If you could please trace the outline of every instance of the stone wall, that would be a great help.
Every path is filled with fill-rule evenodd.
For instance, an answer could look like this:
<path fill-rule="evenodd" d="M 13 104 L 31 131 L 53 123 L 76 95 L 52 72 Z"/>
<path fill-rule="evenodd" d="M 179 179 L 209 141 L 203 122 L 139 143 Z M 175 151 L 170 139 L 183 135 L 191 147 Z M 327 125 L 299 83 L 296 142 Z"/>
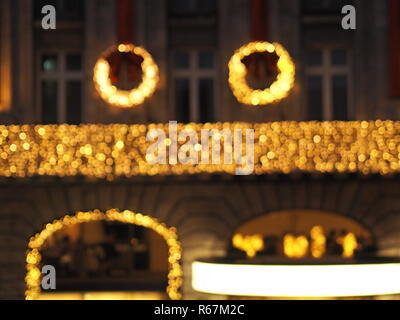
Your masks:
<path fill-rule="evenodd" d="M 382 254 L 400 256 L 400 182 L 398 178 L 386 179 L 381 178 L 335 177 L 312 177 L 308 176 L 290 177 L 273 177 L 184 176 L 178 177 L 137 178 L 133 180 L 120 180 L 112 182 L 81 180 L 77 178 L 64 180 L 47 178 L 26 180 L 3 180 L 0 184 L 0 298 L 17 299 L 24 297 L 25 255 L 28 238 L 43 228 L 45 224 L 57 218 L 80 211 L 98 209 L 105 211 L 111 208 L 127 209 L 149 215 L 177 228 L 183 248 L 183 263 L 185 278 L 183 291 L 185 298 L 197 298 L 202 297 L 191 289 L 191 262 L 198 258 L 224 255 L 234 230 L 244 222 L 255 217 L 282 210 L 304 209 L 328 211 L 349 217 L 359 222 L 372 232 Z"/>

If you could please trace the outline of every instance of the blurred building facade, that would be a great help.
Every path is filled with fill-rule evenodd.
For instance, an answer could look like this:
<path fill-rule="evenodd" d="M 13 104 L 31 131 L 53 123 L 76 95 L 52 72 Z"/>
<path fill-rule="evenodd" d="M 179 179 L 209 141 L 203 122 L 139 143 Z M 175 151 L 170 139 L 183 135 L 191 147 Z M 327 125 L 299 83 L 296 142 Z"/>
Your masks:
<path fill-rule="evenodd" d="M 269 38 L 284 45 L 293 57 L 296 65 L 296 87 L 288 99 L 271 108 L 248 108 L 239 104 L 232 95 L 227 81 L 228 73 L 227 63 L 235 50 L 250 40 L 250 1 L 135 1 L 134 20 L 134 41 L 151 52 L 160 68 L 161 82 L 156 94 L 143 107 L 122 111 L 108 106 L 97 97 L 92 82 L 94 64 L 104 50 L 116 43 L 116 1 L 79 1 L 53 2 L 59 8 L 57 30 L 47 31 L 41 28 L 41 7 L 50 1 L 4 1 L 2 15 L 2 74 L 9 81 L 2 81 L 2 93 L 11 96 L 12 108 L 1 115 L 3 123 L 162 123 L 173 119 L 185 122 L 244 121 L 258 122 L 277 121 L 399 119 L 398 100 L 390 98 L 389 28 L 388 1 L 376 2 L 323 1 L 319 4 L 313 1 L 270 1 L 267 13 Z M 357 32 L 341 29 L 341 7 L 352 2 L 357 9 Z M 58 104 L 57 113 L 48 112 L 48 104 Z M 312 107 L 322 102 L 324 107 L 323 111 Z M 184 105 L 192 106 L 192 114 L 186 111 Z M 67 101 L 70 96 L 77 97 L 75 101 Z M 201 108 L 209 111 L 200 113 Z"/>
<path fill-rule="evenodd" d="M 152 54 L 160 69 L 160 83 L 155 95 L 142 106 L 125 110 L 109 106 L 100 99 L 93 86 L 93 67 L 103 51 L 116 43 L 116 0 L 54 0 L 50 1 L 2 0 L 0 6 L 0 119 L 1 125 L 22 124 L 109 124 L 113 123 L 132 124 L 166 123 L 173 120 L 185 123 L 228 122 L 333 121 L 400 120 L 400 96 L 393 96 L 391 86 L 393 68 L 390 57 L 389 16 L 390 1 L 351 1 L 269 0 L 267 11 L 269 40 L 283 44 L 296 64 L 296 84 L 289 97 L 276 105 L 260 108 L 253 108 L 239 104 L 233 96 L 228 83 L 228 61 L 236 49 L 250 41 L 250 0 L 136 0 L 134 11 L 134 41 Z M 318 210 L 344 215 L 358 222 L 371 232 L 382 254 L 400 255 L 400 248 L 398 212 L 400 208 L 399 179 L 395 176 L 384 178 L 379 175 L 362 176 L 357 173 L 330 175 L 320 173 L 287 175 L 280 174 L 238 177 L 223 174 L 211 175 L 137 177 L 110 181 L 77 177 L 3 178 L 0 182 L 2 207 L 0 211 L 0 298 L 22 298 L 24 294 L 25 252 L 28 238 L 50 221 L 78 211 L 118 208 L 146 213 L 177 228 L 183 247 L 184 287 L 184 298 L 202 297 L 191 289 L 191 262 L 198 258 L 226 254 L 234 231 L 244 222 L 267 213 L 292 210 Z M 41 7 L 47 3 L 57 6 L 57 30 L 43 30 L 41 26 Z M 346 4 L 353 4 L 357 10 L 357 30 L 342 30 L 340 9 Z"/>

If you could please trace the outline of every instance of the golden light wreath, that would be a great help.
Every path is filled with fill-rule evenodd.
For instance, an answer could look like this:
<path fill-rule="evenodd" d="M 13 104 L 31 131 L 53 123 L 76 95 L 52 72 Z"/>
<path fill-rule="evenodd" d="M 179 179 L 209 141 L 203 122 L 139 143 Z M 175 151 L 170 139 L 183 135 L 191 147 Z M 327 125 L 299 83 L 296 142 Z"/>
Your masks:
<path fill-rule="evenodd" d="M 295 79 L 295 66 L 288 52 L 279 43 L 259 42 L 251 42 L 238 49 L 229 62 L 229 82 L 234 95 L 237 99 L 240 102 L 247 105 L 258 106 L 270 104 L 281 100 L 288 96 L 289 92 L 293 88 Z M 277 65 L 279 72 L 276 79 L 269 88 L 262 90 L 253 90 L 247 83 L 246 78 L 248 71 L 242 60 L 254 53 L 264 53 L 262 52 L 275 53 L 279 58 Z"/>
<path fill-rule="evenodd" d="M 96 88 L 103 100 L 112 105 L 123 108 L 128 108 L 140 105 L 148 98 L 154 94 L 159 80 L 159 70 L 151 55 L 144 48 L 136 46 L 132 44 L 120 44 L 119 46 L 114 46 L 107 50 L 97 62 L 94 69 L 94 83 Z M 116 52 L 125 53 L 131 53 L 142 58 L 143 62 L 141 63 L 142 73 L 142 80 L 138 87 L 131 90 L 122 90 L 113 85 L 110 76 L 111 67 L 107 59 L 112 54 Z"/>

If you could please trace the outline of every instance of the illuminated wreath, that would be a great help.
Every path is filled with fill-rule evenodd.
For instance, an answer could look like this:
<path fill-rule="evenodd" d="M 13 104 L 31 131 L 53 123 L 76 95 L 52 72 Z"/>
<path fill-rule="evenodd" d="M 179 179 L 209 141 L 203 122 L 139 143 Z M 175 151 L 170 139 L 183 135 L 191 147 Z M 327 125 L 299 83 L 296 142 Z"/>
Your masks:
<path fill-rule="evenodd" d="M 143 48 L 135 46 L 132 44 L 121 44 L 118 46 L 114 46 L 107 50 L 97 62 L 94 69 L 94 84 L 101 97 L 108 103 L 115 106 L 123 108 L 130 108 L 142 104 L 146 98 L 152 96 L 156 89 L 159 79 L 159 70 L 151 55 Z M 138 87 L 131 90 L 122 90 L 113 85 L 113 76 L 115 72 L 109 61 L 115 62 L 115 57 L 118 57 L 117 68 L 120 68 L 121 56 L 124 55 L 129 55 L 131 64 L 138 64 L 142 71 L 142 80 Z"/>
<path fill-rule="evenodd" d="M 293 87 L 295 78 L 295 66 L 288 52 L 278 43 L 258 42 L 251 42 L 238 49 L 229 62 L 229 82 L 233 92 L 238 101 L 243 104 L 257 106 L 269 104 L 279 101 L 288 96 L 289 92 Z M 246 78 L 248 70 L 242 59 L 244 59 L 255 53 L 274 53 L 279 57 L 277 64 L 278 74 L 276 79 L 269 88 L 262 90 L 253 90 L 247 83 Z"/>

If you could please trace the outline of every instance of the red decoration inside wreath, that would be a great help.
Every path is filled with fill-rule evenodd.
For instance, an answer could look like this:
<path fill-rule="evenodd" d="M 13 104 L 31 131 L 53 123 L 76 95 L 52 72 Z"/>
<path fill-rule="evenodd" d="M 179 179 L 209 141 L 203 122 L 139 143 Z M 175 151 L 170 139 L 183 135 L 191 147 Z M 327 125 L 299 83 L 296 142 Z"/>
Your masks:
<path fill-rule="evenodd" d="M 108 57 L 106 59 L 110 65 L 110 77 L 113 85 L 117 85 L 120 80 L 121 68 L 127 66 L 130 80 L 133 82 L 140 82 L 142 75 L 142 69 L 141 65 L 143 61 L 143 58 L 131 52 L 125 52 L 115 51 Z M 117 31 L 118 44 L 127 44 L 134 43 L 133 17 L 134 5 L 133 0 L 118 0 L 117 7 L 117 20 L 118 22 Z"/>
<path fill-rule="evenodd" d="M 251 86 L 252 87 L 258 89 L 264 89 L 269 87 L 275 80 L 279 72 L 277 64 L 279 59 L 278 55 L 274 51 L 273 53 L 265 52 L 257 52 L 248 56 L 242 60 L 248 71 L 247 79 Z M 267 41 L 268 36 L 267 19 L 268 0 L 252 0 L 251 5 L 251 41 Z"/>
<path fill-rule="evenodd" d="M 115 51 L 106 59 L 110 65 L 110 77 L 113 85 L 117 85 L 120 79 L 121 69 L 123 65 L 127 65 L 128 67 L 130 79 L 133 82 L 139 81 L 141 77 L 142 71 L 141 65 L 143 61 L 143 58 L 131 52 L 123 52 Z"/>

